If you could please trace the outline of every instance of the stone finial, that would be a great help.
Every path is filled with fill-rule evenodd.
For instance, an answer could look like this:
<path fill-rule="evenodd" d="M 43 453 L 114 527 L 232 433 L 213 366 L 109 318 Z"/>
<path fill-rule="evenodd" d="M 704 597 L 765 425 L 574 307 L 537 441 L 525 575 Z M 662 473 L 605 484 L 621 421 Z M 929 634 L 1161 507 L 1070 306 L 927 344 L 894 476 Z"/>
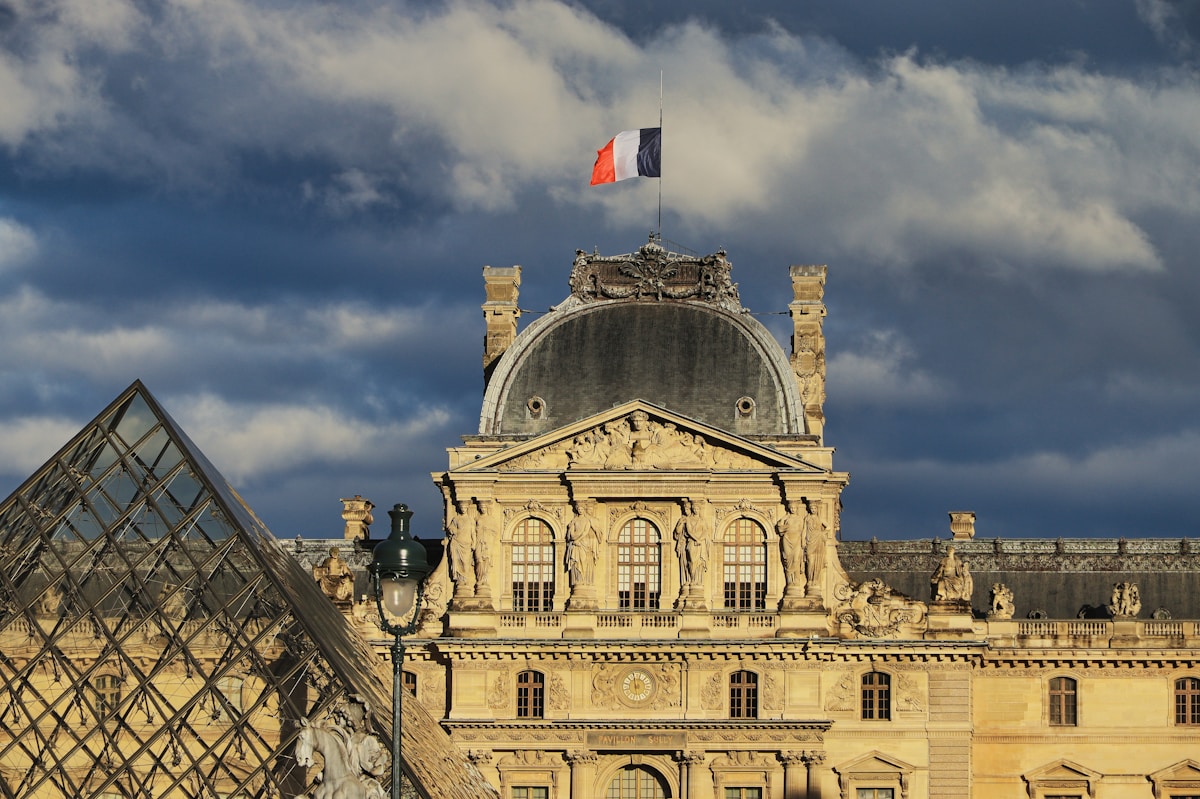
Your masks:
<path fill-rule="evenodd" d="M 975 526 L 976 516 L 975 512 L 969 511 L 952 511 L 948 513 L 950 521 L 950 529 L 954 540 L 969 540 L 974 538 L 975 534 Z"/>
<path fill-rule="evenodd" d="M 371 512 L 375 506 L 372 502 L 356 494 L 353 498 L 344 498 L 340 500 L 343 505 L 342 517 L 345 522 L 344 535 L 345 540 L 370 540 L 369 525 L 373 523 L 373 516 Z"/>

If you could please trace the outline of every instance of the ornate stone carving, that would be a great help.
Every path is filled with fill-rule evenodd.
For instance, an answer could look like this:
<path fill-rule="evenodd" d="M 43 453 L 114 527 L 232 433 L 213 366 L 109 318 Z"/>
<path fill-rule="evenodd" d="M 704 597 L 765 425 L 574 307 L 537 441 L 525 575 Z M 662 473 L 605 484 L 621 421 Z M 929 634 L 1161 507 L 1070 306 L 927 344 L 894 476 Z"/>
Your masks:
<path fill-rule="evenodd" d="M 475 536 L 476 524 L 473 505 L 465 500 L 454 502 L 455 514 L 449 517 L 446 523 L 446 550 L 449 561 L 450 576 L 454 586 L 454 599 L 473 598 L 476 583 L 473 556 L 472 552 L 475 546 Z"/>
<path fill-rule="evenodd" d="M 315 754 L 320 754 L 323 762 L 316 785 L 311 794 L 305 795 L 314 799 L 386 799 L 387 795 L 379 781 L 390 769 L 390 756 L 374 734 L 367 730 L 367 710 L 363 702 L 356 700 L 340 702 L 328 716 L 318 720 L 300 719 L 301 729 L 296 740 L 294 754 L 297 764 L 306 768 L 316 766 Z"/>
<path fill-rule="evenodd" d="M 640 409 L 618 420 L 613 420 L 537 451 L 513 459 L 498 466 L 499 471 L 548 470 L 689 470 L 748 469 L 757 467 L 757 462 L 746 455 L 715 444 L 702 434 L 681 430 L 673 422 L 659 422 Z"/>
<path fill-rule="evenodd" d="M 476 502 L 478 513 L 476 519 L 474 543 L 472 554 L 475 577 L 475 596 L 481 598 L 490 598 L 489 578 L 492 559 L 492 548 L 499 544 L 501 523 L 494 501 L 480 497 Z"/>
<path fill-rule="evenodd" d="M 967 561 L 960 559 L 956 554 L 955 546 L 948 546 L 945 555 L 930 579 L 934 601 L 945 602 L 963 602 L 969 605 L 973 591 L 973 581 Z"/>
<path fill-rule="evenodd" d="M 640 501 L 636 501 L 624 507 L 610 506 L 609 514 L 610 526 L 620 517 L 630 513 L 645 517 L 651 517 L 665 524 L 667 518 L 667 514 L 661 510 L 653 508 L 645 502 Z"/>
<path fill-rule="evenodd" d="M 598 669 L 593 677 L 592 704 L 599 708 L 616 709 L 632 706 L 660 709 L 679 707 L 680 699 L 678 668 L 672 666 L 647 664 L 633 669 L 621 666 L 604 666 Z M 627 684 L 631 678 L 641 687 L 635 688 Z"/>
<path fill-rule="evenodd" d="M 339 606 L 349 607 L 353 603 L 354 591 L 354 575 L 347 562 L 340 556 L 338 547 L 331 547 L 328 556 L 318 565 L 313 567 L 313 575 L 320 586 L 323 593 Z"/>
<path fill-rule="evenodd" d="M 535 499 L 531 499 L 519 508 L 506 508 L 504 511 L 504 517 L 506 524 L 512 520 L 516 515 L 527 515 L 531 514 L 549 516 L 561 521 L 563 517 L 563 509 L 559 506 L 549 507 Z"/>
<path fill-rule="evenodd" d="M 1139 587 L 1134 583 L 1125 581 L 1114 584 L 1110 604 L 1106 607 L 1114 619 L 1123 619 L 1136 618 L 1141 608 Z"/>
<path fill-rule="evenodd" d="M 345 523 L 344 532 L 344 538 L 348 540 L 369 540 L 370 536 L 369 527 L 374 521 L 371 511 L 375 506 L 371 501 L 356 494 L 354 497 L 341 499 L 343 506 L 342 517 Z"/>
<path fill-rule="evenodd" d="M 842 602 L 834 611 L 835 620 L 847 625 L 860 636 L 874 638 L 885 638 L 896 637 L 900 632 L 902 626 L 908 626 L 915 631 L 922 630 L 926 619 L 927 611 L 925 604 L 899 594 L 877 577 L 855 586 L 840 586 L 835 593 L 836 598 Z"/>
<path fill-rule="evenodd" d="M 1002 583 L 994 583 L 991 589 L 991 607 L 987 615 L 989 619 L 1003 620 L 1012 619 L 1014 612 L 1014 595 L 1011 589 Z"/>
<path fill-rule="evenodd" d="M 509 689 L 509 685 L 510 681 L 507 675 L 497 675 L 487 693 L 487 704 L 490 709 L 495 710 L 501 710 L 509 706 L 511 693 Z"/>
<path fill-rule="evenodd" d="M 725 686 L 723 674 L 719 672 L 713 674 L 704 684 L 701 693 L 701 700 L 702 706 L 705 710 L 714 711 L 720 709 L 722 706 L 725 694 L 724 692 Z"/>
<path fill-rule="evenodd" d="M 761 694 L 763 711 L 778 711 L 783 709 L 785 694 L 778 667 L 764 668 L 763 675 L 763 680 Z"/>
<path fill-rule="evenodd" d="M 683 498 L 682 503 L 682 514 L 674 529 L 675 549 L 680 567 L 680 594 L 676 609 L 704 608 L 704 577 L 707 567 L 707 537 L 704 525 L 690 498 Z"/>
<path fill-rule="evenodd" d="M 596 563 L 604 537 L 603 521 L 596 514 L 596 503 L 592 500 L 579 500 L 575 503 L 576 515 L 566 527 L 566 542 L 565 562 L 572 591 L 568 606 L 573 609 L 598 607 L 594 584 Z"/>
<path fill-rule="evenodd" d="M 853 711 L 857 706 L 857 691 L 853 675 L 845 672 L 827 695 L 824 708 L 827 711 Z"/>
<path fill-rule="evenodd" d="M 739 502 L 732 506 L 726 507 L 719 507 L 715 509 L 715 515 L 718 522 L 722 521 L 727 517 L 734 514 L 743 514 L 747 512 L 760 515 L 772 521 L 775 516 L 775 510 L 773 507 L 761 508 L 753 503 L 747 498 L 743 498 Z"/>
<path fill-rule="evenodd" d="M 569 706 L 569 693 L 561 676 L 557 674 L 552 674 L 549 679 L 549 683 L 547 687 L 547 707 L 552 710 L 559 711 L 566 710 Z"/>
<path fill-rule="evenodd" d="M 559 307 L 605 300 L 696 300 L 713 303 L 736 312 L 742 311 L 736 284 L 730 280 L 731 266 L 724 251 L 701 257 L 688 256 L 669 251 L 652 239 L 635 253 L 615 256 L 603 256 L 578 249 L 569 283 L 572 293 L 571 298 Z"/>
<path fill-rule="evenodd" d="M 920 711 L 924 710 L 921 687 L 916 679 L 911 673 L 899 672 L 897 676 L 896 695 L 896 705 L 899 710 Z"/>

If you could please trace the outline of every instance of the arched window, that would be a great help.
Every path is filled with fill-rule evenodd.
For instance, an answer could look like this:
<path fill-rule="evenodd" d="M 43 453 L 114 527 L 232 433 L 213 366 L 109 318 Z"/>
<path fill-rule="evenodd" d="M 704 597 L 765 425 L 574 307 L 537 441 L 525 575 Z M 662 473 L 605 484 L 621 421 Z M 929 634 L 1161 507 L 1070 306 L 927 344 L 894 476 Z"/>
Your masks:
<path fill-rule="evenodd" d="M 882 672 L 869 672 L 863 675 L 861 683 L 862 688 L 861 701 L 862 712 L 861 716 L 863 720 L 890 720 L 891 715 L 890 700 L 890 675 Z"/>
<path fill-rule="evenodd" d="M 653 770 L 643 766 L 626 766 L 614 776 L 609 785 L 605 799 L 666 799 L 667 791 L 662 777 Z"/>
<path fill-rule="evenodd" d="M 542 612 L 553 610 L 555 560 L 552 534 L 547 524 L 539 519 L 528 518 L 520 521 L 514 531 L 511 554 L 512 592 L 512 607 L 515 612 Z"/>
<path fill-rule="evenodd" d="M 1175 724 L 1180 725 L 1200 725 L 1200 678 L 1192 677 L 1185 677 L 1175 681 Z"/>
<path fill-rule="evenodd" d="M 656 527 L 645 519 L 635 518 L 625 523 L 620 532 L 618 540 L 618 581 L 619 609 L 659 609 L 660 589 L 660 535 Z"/>
<path fill-rule="evenodd" d="M 1075 726 L 1077 715 L 1077 685 L 1074 679 L 1067 677 L 1054 677 L 1049 682 L 1049 724 L 1055 726 Z"/>
<path fill-rule="evenodd" d="M 757 674 L 745 670 L 733 672 L 730 676 L 729 685 L 729 692 L 730 718 L 737 719 L 757 719 L 758 698 L 757 693 L 758 685 Z"/>
<path fill-rule="evenodd" d="M 539 671 L 521 671 L 517 676 L 517 682 L 516 709 L 518 718 L 532 718 L 539 719 L 544 717 L 544 677 Z"/>
<path fill-rule="evenodd" d="M 738 518 L 727 529 L 724 546 L 724 607 L 728 609 L 747 610 L 765 609 L 766 591 L 766 552 L 765 533 L 762 527 L 752 519 Z"/>

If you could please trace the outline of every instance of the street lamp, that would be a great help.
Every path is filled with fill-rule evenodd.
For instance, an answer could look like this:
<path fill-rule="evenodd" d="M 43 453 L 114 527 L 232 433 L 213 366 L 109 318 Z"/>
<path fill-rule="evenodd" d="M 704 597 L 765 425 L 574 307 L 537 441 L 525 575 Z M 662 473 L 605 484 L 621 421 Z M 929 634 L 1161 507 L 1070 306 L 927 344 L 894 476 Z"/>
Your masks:
<path fill-rule="evenodd" d="M 408 527 L 413 513 L 405 504 L 396 504 L 388 514 L 391 519 L 391 532 L 388 538 L 374 548 L 372 561 L 369 566 L 381 630 L 394 636 L 392 650 L 393 678 L 392 773 L 392 799 L 401 799 L 401 716 L 403 688 L 403 645 L 401 636 L 411 634 L 416 629 L 423 591 L 423 582 L 429 571 L 428 563 L 424 546 L 409 536 Z M 412 611 L 407 622 L 399 622 Z M 398 620 L 394 624 L 388 617 Z"/>

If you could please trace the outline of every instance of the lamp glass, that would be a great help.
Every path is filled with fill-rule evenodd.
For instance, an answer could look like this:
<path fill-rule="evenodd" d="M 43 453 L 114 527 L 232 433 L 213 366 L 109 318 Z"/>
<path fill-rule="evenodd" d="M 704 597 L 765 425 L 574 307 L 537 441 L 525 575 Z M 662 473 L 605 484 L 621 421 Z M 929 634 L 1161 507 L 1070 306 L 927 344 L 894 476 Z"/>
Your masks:
<path fill-rule="evenodd" d="M 413 608 L 419 583 L 417 579 L 410 577 L 402 577 L 394 575 L 387 575 L 382 577 L 380 581 L 381 591 L 381 599 L 383 606 L 392 616 L 400 618 L 406 616 Z"/>

